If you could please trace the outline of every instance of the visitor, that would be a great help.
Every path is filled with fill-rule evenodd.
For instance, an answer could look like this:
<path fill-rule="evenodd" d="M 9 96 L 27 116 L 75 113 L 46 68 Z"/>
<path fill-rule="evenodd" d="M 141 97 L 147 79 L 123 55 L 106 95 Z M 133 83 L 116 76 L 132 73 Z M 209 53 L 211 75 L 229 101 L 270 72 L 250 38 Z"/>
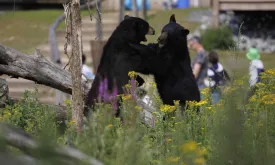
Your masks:
<path fill-rule="evenodd" d="M 222 88 L 226 85 L 227 85 L 230 80 L 230 78 L 227 72 L 224 68 L 222 64 L 219 62 L 219 58 L 217 52 L 213 51 L 209 53 L 209 61 L 210 65 L 207 72 L 208 77 L 206 78 L 205 78 L 204 82 L 205 86 L 210 87 L 211 94 L 212 100 L 212 104 L 216 104 L 219 100 L 221 96 L 223 90 Z"/>
<path fill-rule="evenodd" d="M 188 47 L 196 52 L 196 54 L 191 64 L 196 81 L 200 90 L 206 87 L 204 83 L 204 79 L 207 78 L 208 62 L 208 57 L 207 53 L 202 45 L 201 45 L 199 37 L 195 36 L 194 36 L 189 39 L 188 40 Z"/>
<path fill-rule="evenodd" d="M 95 76 L 92 71 L 92 69 L 88 66 L 86 64 L 86 57 L 84 53 L 82 56 L 82 74 L 86 76 L 82 76 L 82 78 L 88 77 L 86 78 L 93 80 Z"/>
<path fill-rule="evenodd" d="M 257 49 L 255 48 L 250 48 L 246 56 L 250 61 L 249 68 L 249 76 L 250 74 L 249 83 L 250 88 L 249 90 L 247 98 L 248 99 L 253 95 L 256 89 L 256 83 L 260 82 L 260 75 L 263 71 L 264 73 L 264 67 L 263 63 L 260 59 L 260 55 Z"/>

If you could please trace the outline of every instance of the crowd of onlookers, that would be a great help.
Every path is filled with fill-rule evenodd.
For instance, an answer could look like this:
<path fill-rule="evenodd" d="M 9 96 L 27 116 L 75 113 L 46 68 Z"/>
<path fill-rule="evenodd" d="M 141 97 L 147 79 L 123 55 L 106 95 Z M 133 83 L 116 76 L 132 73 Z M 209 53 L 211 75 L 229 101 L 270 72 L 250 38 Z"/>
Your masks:
<path fill-rule="evenodd" d="M 195 50 L 196 54 L 191 63 L 194 75 L 198 85 L 200 91 L 205 88 L 210 88 L 212 99 L 212 104 L 216 104 L 219 100 L 221 96 L 222 92 L 224 88 L 230 81 L 229 75 L 222 65 L 219 61 L 219 57 L 217 51 L 212 51 L 209 53 L 206 51 L 200 41 L 199 37 L 194 36 L 188 39 L 188 45 L 190 49 Z M 247 98 L 251 97 L 255 90 L 256 89 L 255 84 L 260 81 L 260 75 L 264 70 L 263 62 L 260 59 L 260 54 L 256 48 L 250 48 L 246 56 L 250 60 L 249 71 L 250 76 L 249 81 L 250 87 Z M 201 99 L 203 96 L 201 93 Z"/>
<path fill-rule="evenodd" d="M 219 100 L 222 94 L 224 88 L 230 81 L 230 77 L 229 75 L 223 66 L 219 61 L 219 56 L 216 51 L 212 51 L 208 53 L 204 48 L 200 41 L 199 37 L 194 36 L 188 39 L 188 47 L 197 53 L 192 60 L 191 64 L 193 71 L 194 76 L 197 82 L 199 90 L 201 91 L 205 88 L 209 88 L 211 92 L 212 100 L 212 104 L 216 104 Z M 250 60 L 249 71 L 250 78 L 249 79 L 250 89 L 248 93 L 248 97 L 247 98 L 251 97 L 255 90 L 256 89 L 255 84 L 260 81 L 260 73 L 264 72 L 264 68 L 263 63 L 260 59 L 260 54 L 256 48 L 250 48 L 246 56 Z M 86 65 L 86 57 L 84 54 L 82 57 L 83 68 L 82 66 L 82 73 L 84 78 L 94 79 L 95 75 L 90 67 Z M 203 94 L 201 94 L 201 98 L 203 99 Z"/>

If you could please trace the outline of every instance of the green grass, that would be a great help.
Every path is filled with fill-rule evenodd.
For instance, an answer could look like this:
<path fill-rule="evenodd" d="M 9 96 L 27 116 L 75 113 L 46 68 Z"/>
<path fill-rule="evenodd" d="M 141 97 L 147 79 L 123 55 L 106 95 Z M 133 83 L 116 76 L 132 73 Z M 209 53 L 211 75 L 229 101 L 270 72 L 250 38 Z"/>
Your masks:
<path fill-rule="evenodd" d="M 63 10 L 30 10 L 26 11 L 15 11 L 7 12 L 0 16 L 1 27 L 0 30 L 0 43 L 16 49 L 22 52 L 27 53 L 33 53 L 35 49 L 34 49 L 38 44 L 44 43 L 48 41 L 48 36 L 49 26 L 54 22 L 57 17 L 63 13 Z M 83 16 L 88 16 L 88 10 L 83 10 L 81 14 Z M 62 22 L 58 28 L 59 29 L 64 29 L 65 25 Z"/>
<path fill-rule="evenodd" d="M 177 22 L 192 32 L 199 24 L 195 22 L 191 22 L 187 20 L 188 16 L 189 13 L 193 11 L 200 10 L 203 8 L 194 9 L 192 8 L 188 9 L 175 9 L 168 11 L 162 11 L 158 12 L 154 15 L 149 17 L 148 21 L 152 27 L 156 29 L 156 35 L 154 36 L 148 36 L 148 42 L 156 42 L 157 38 L 160 34 L 160 32 L 163 26 L 168 23 L 171 14 L 175 14 Z M 220 59 L 220 60 L 228 70 L 230 74 L 236 76 L 236 78 L 239 78 L 248 74 L 248 70 L 249 62 L 246 58 L 245 56 L 245 52 L 235 51 L 233 51 L 228 48 L 228 51 L 219 51 Z M 261 58 L 263 62 L 266 69 L 268 69 L 274 67 L 275 55 L 275 54 L 262 54 Z M 190 50 L 190 54 L 191 58 L 194 57 L 195 53 L 194 51 Z"/>

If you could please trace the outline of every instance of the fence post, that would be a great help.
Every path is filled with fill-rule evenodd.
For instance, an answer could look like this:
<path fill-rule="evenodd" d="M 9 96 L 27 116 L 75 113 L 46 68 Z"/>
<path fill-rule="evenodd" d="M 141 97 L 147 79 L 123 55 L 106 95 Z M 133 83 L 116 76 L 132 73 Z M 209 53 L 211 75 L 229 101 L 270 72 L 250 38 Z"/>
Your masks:
<path fill-rule="evenodd" d="M 138 12 L 137 5 L 137 1 L 136 0 L 132 0 L 132 9 L 133 15 L 134 17 L 138 17 Z"/>
<path fill-rule="evenodd" d="M 124 14 L 125 16 L 124 11 L 125 11 L 124 8 L 125 10 L 124 5 L 124 0 L 120 0 L 120 8 L 119 21 L 122 22 L 124 18 Z"/>
<path fill-rule="evenodd" d="M 98 7 L 97 18 L 98 18 L 96 23 L 97 37 L 100 42 L 102 39 L 102 33 L 101 18 L 101 3 L 98 3 Z"/>
<path fill-rule="evenodd" d="M 142 0 L 142 18 L 145 20 L 147 20 L 147 7 L 146 9 L 147 0 Z"/>

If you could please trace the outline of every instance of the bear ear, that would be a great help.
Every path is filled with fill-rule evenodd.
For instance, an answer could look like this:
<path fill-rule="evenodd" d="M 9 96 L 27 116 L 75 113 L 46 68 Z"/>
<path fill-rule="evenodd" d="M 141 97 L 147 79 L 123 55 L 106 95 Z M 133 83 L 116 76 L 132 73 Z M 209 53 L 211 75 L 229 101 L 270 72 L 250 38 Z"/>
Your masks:
<path fill-rule="evenodd" d="M 131 17 L 129 15 L 125 15 L 124 18 L 124 20 L 129 19 Z"/>
<path fill-rule="evenodd" d="M 182 29 L 182 33 L 187 36 L 190 32 L 188 29 Z"/>
<path fill-rule="evenodd" d="M 173 13 L 170 17 L 170 21 L 168 22 L 172 22 L 176 23 L 175 15 Z"/>

